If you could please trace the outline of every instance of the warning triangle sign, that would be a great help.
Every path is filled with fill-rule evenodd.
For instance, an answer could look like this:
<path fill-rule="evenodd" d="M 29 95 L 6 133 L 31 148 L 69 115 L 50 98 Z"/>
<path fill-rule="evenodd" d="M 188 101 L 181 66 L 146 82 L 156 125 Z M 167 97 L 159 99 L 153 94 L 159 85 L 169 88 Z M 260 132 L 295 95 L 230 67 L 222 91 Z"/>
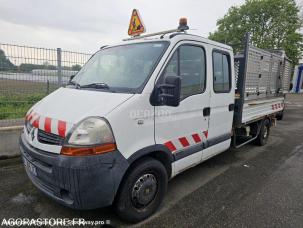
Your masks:
<path fill-rule="evenodd" d="M 130 22 L 128 31 L 128 35 L 133 36 L 139 35 L 145 32 L 145 27 L 141 18 L 138 10 L 137 9 L 133 9 L 133 10 Z"/>

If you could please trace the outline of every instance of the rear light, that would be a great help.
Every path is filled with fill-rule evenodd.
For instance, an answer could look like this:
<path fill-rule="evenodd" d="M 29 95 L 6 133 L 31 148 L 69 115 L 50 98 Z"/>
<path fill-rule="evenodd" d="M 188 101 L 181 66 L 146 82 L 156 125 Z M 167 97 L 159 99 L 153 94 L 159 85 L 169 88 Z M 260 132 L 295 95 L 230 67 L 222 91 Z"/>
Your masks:
<path fill-rule="evenodd" d="M 98 145 L 100 146 L 88 147 L 75 147 L 63 146 L 61 150 L 61 155 L 72 156 L 82 156 L 97 155 L 106 153 L 111 152 L 117 149 L 116 144 L 114 143 L 107 143 L 109 144 Z"/>

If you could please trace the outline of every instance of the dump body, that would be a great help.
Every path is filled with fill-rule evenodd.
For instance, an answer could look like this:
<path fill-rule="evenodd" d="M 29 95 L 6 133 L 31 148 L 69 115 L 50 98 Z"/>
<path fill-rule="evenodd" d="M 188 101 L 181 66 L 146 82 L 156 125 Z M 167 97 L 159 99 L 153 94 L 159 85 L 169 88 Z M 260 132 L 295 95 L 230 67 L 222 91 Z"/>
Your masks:
<path fill-rule="evenodd" d="M 280 112 L 284 109 L 284 94 L 288 92 L 290 83 L 291 66 L 290 62 L 283 51 L 270 51 L 257 48 L 251 45 L 247 39 L 244 52 L 235 56 L 234 60 L 235 64 L 235 69 L 236 91 L 235 104 L 234 125 L 237 126 L 245 124 L 275 113 Z"/>

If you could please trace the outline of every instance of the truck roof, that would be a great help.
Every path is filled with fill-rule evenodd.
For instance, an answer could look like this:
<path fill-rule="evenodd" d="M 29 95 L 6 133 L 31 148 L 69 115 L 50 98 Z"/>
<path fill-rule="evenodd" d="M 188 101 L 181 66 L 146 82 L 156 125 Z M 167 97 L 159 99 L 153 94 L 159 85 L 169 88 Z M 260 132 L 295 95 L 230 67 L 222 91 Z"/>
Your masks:
<path fill-rule="evenodd" d="M 123 41 L 117 44 L 111 45 L 110 46 L 122 45 L 134 43 L 141 43 L 155 41 L 169 41 L 175 43 L 176 43 L 183 40 L 187 40 L 201 42 L 216 46 L 219 48 L 229 50 L 233 50 L 231 46 L 214 41 L 200 36 L 181 32 L 177 32 L 175 33 L 171 33 L 165 34 L 158 36 L 149 37 L 145 37 L 139 38 L 141 37 L 137 37 L 134 39 L 130 39 L 132 38 Z"/>

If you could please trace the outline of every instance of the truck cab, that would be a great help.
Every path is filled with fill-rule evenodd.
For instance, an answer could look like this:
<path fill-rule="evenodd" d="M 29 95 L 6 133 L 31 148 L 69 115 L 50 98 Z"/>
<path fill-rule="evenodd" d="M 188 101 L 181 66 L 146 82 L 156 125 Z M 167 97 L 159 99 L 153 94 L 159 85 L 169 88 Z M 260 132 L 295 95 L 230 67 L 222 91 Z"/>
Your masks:
<path fill-rule="evenodd" d="M 29 110 L 20 142 L 20 148 L 28 176 L 35 185 L 49 197 L 66 206 L 78 209 L 89 209 L 114 205 L 118 214 L 124 219 L 135 222 L 145 219 L 157 210 L 166 192 L 168 180 L 185 170 L 196 165 L 229 148 L 234 130 L 233 122 L 234 118 L 236 85 L 233 50 L 229 46 L 194 35 L 187 34 L 182 29 L 155 37 L 137 37 L 112 46 L 105 46 L 96 52 L 65 88 L 60 88 L 40 101 Z"/>

